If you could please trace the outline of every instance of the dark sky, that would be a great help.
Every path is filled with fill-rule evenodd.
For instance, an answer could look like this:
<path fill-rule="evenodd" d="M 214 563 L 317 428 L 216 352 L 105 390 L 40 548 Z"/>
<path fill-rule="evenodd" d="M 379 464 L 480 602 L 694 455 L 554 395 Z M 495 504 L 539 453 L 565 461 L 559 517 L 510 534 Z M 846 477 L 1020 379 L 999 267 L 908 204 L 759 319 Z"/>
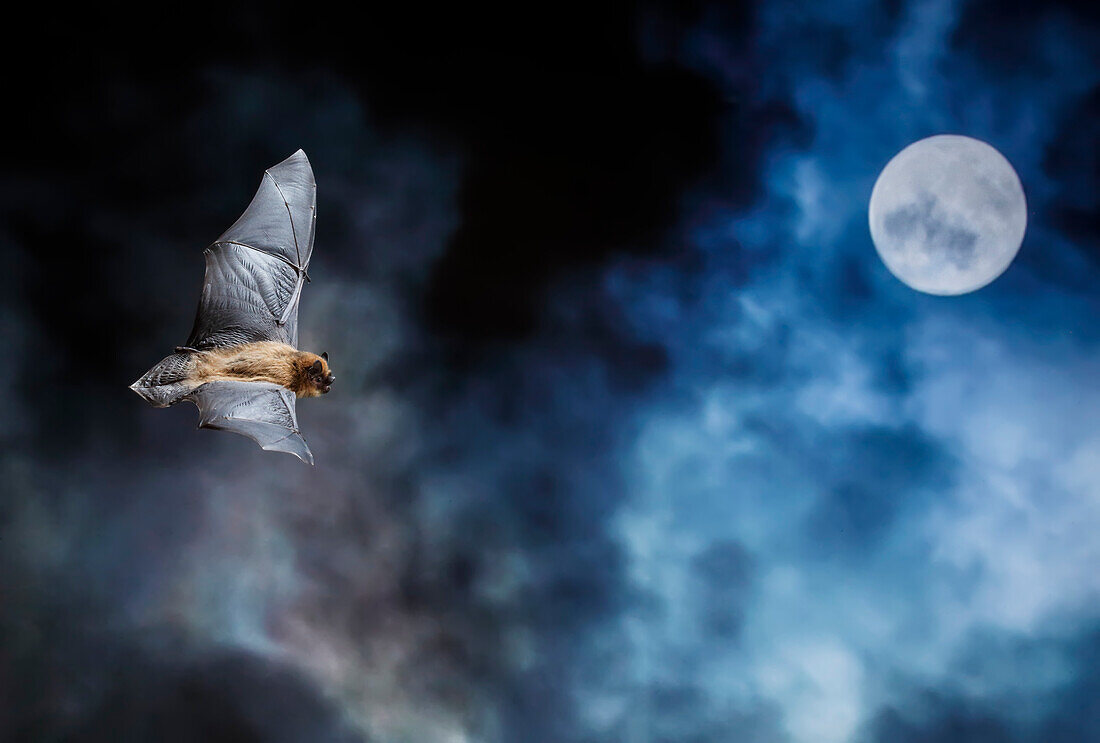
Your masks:
<path fill-rule="evenodd" d="M 890 743 L 1100 741 L 1100 428 L 1100 210 L 1100 18 L 1089 4 L 958 2 L 769 2 L 753 4 L 658 3 L 504 13 L 403 6 L 341 18 L 319 9 L 109 14 L 97 7 L 75 16 L 52 10 L 10 29 L 38 52 L 8 52 L 6 153 L 0 171 L 0 339 L 8 351 L 0 432 L 0 739 L 18 741 L 302 741 Z M 318 178 L 317 244 L 300 315 L 301 346 L 329 353 L 339 380 L 330 396 L 298 406 L 316 468 L 224 434 L 196 432 L 194 409 L 151 410 L 126 387 L 188 334 L 202 279 L 201 251 L 242 212 L 265 169 L 303 147 Z M 995 145 L 1018 170 L 1029 202 L 1029 230 L 1016 263 L 991 286 L 959 298 L 921 296 L 890 276 L 870 244 L 865 209 L 876 174 L 902 146 L 937 133 L 967 134 Z"/>

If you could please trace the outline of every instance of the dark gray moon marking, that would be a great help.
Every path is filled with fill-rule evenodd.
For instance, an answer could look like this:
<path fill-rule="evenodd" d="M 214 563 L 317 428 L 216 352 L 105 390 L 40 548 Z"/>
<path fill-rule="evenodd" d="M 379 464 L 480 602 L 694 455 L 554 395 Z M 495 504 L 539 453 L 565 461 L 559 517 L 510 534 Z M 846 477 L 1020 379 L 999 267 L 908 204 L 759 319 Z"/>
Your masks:
<path fill-rule="evenodd" d="M 978 235 L 964 227 L 952 223 L 950 213 L 939 207 L 937 198 L 929 193 L 923 193 L 916 203 L 899 207 L 884 216 L 883 224 L 887 234 L 901 241 L 919 239 L 927 245 L 930 252 L 939 252 L 942 258 L 961 270 L 969 268 L 973 263 Z"/>

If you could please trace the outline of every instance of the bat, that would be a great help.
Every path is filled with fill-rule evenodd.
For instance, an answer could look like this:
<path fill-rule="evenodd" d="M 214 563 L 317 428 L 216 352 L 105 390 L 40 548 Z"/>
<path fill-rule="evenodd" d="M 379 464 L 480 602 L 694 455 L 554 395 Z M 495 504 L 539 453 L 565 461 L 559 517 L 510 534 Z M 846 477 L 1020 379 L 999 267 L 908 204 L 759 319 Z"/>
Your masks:
<path fill-rule="evenodd" d="M 186 399 L 199 407 L 199 427 L 236 432 L 255 440 L 264 450 L 287 452 L 312 465 L 314 458 L 299 430 L 294 401 L 328 393 L 335 378 L 330 369 L 327 352 L 320 355 L 298 350 L 298 307 L 302 288 L 309 280 L 308 269 L 314 242 L 316 210 L 316 182 L 306 154 L 300 149 L 284 161 L 266 170 L 253 200 L 234 224 L 204 251 L 206 264 L 202 293 L 191 334 L 184 346 L 179 346 L 130 386 L 134 391 L 155 407 L 168 407 Z"/>

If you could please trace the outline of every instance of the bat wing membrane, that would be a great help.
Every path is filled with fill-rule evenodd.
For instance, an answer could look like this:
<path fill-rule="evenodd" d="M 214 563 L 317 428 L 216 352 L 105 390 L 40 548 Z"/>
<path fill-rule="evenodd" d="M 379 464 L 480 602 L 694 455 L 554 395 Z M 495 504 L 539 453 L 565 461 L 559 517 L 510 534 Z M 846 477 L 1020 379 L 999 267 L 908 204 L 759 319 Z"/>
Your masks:
<path fill-rule="evenodd" d="M 287 452 L 310 464 L 314 462 L 313 456 L 300 432 L 296 418 L 294 393 L 278 385 L 262 382 L 226 381 L 209 382 L 198 387 L 184 398 L 196 403 L 200 414 L 199 427 L 229 431 L 247 436 L 255 441 L 265 450 Z"/>
<path fill-rule="evenodd" d="M 316 209 L 316 182 L 305 152 L 300 150 L 281 163 L 267 170 L 251 203 L 238 220 L 206 250 L 206 274 L 196 320 L 187 345 L 202 350 L 267 340 L 297 345 L 297 317 L 300 294 L 305 281 L 314 241 Z"/>

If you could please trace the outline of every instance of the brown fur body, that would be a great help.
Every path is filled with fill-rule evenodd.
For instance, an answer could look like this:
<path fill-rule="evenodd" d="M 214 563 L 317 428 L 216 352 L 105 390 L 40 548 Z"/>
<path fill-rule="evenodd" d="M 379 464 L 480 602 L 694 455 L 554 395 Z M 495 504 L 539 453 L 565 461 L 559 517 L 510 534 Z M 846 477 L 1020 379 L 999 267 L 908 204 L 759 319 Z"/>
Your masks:
<path fill-rule="evenodd" d="M 253 343 L 193 353 L 187 382 L 195 387 L 214 380 L 231 380 L 274 383 L 293 391 L 298 398 L 319 396 L 327 391 L 317 379 L 332 378 L 327 360 L 316 354 L 299 350 L 287 344 L 267 341 Z M 321 374 L 317 375 L 315 365 L 319 362 L 321 366 Z"/>

